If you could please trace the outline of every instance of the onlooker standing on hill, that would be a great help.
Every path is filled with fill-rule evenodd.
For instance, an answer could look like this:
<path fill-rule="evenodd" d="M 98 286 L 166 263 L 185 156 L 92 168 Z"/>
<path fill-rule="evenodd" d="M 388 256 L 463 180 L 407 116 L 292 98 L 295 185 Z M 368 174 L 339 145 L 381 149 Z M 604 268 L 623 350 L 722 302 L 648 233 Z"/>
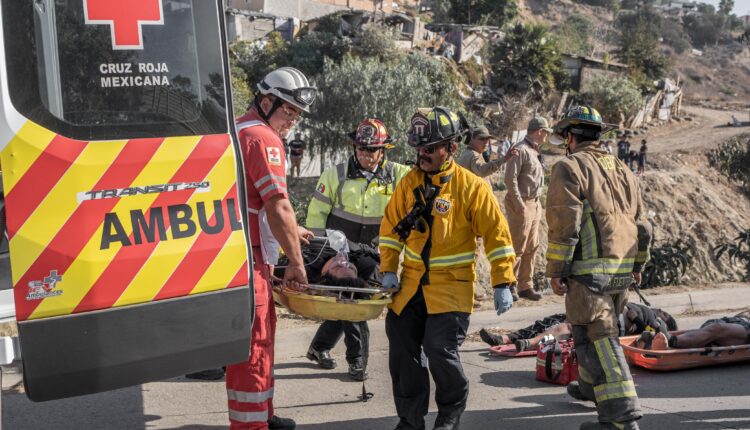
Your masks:
<path fill-rule="evenodd" d="M 630 144 L 627 135 L 623 133 L 620 140 L 617 145 L 618 149 L 617 155 L 619 159 L 628 164 L 628 160 L 630 149 Z"/>
<path fill-rule="evenodd" d="M 290 174 L 293 178 L 295 176 L 294 172 L 297 171 L 296 176 L 299 177 L 300 175 L 301 163 L 306 147 L 306 143 L 301 139 L 301 133 L 295 133 L 295 139 L 289 143 L 291 165 Z"/>
<path fill-rule="evenodd" d="M 641 143 L 638 159 L 638 174 L 641 175 L 644 173 L 647 160 L 647 142 L 644 138 Z"/>
<path fill-rule="evenodd" d="M 467 143 L 467 147 L 456 161 L 461 166 L 469 170 L 476 175 L 482 178 L 487 178 L 494 173 L 498 171 L 505 162 L 517 152 L 509 152 L 503 157 L 488 162 L 483 158 L 483 154 L 493 136 L 491 135 L 486 127 L 481 126 L 476 128 L 472 132 L 472 139 Z"/>
<path fill-rule="evenodd" d="M 639 156 L 638 152 L 634 150 L 630 150 L 628 155 L 627 162 L 629 169 L 634 172 L 636 171 L 636 167 L 638 160 Z"/>
<path fill-rule="evenodd" d="M 510 150 L 512 146 L 512 145 L 507 135 L 507 134 L 502 136 L 502 138 L 499 143 L 498 148 L 498 158 L 504 158 Z"/>

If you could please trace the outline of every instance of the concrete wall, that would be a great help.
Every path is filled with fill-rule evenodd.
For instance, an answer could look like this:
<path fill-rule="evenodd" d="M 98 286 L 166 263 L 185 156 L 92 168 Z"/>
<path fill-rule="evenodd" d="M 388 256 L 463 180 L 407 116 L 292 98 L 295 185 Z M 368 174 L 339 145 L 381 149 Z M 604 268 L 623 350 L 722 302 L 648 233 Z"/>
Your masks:
<path fill-rule="evenodd" d="M 228 8 L 234 8 L 242 10 L 246 10 L 258 12 L 264 7 L 265 0 L 227 0 L 226 3 Z"/>
<path fill-rule="evenodd" d="M 275 30 L 274 20 L 268 19 L 259 19 L 251 20 L 247 17 L 239 15 L 227 15 L 227 30 L 229 42 L 233 42 L 239 40 L 255 40 L 263 38 L 269 33 Z"/>
<path fill-rule="evenodd" d="M 228 0 L 229 5 L 238 9 L 260 12 L 271 14 L 281 17 L 294 17 L 304 21 L 312 19 L 342 10 L 354 9 L 359 10 L 374 11 L 373 0 Z M 392 12 L 392 1 L 383 0 L 382 3 L 377 2 L 377 9 L 388 13 Z"/>

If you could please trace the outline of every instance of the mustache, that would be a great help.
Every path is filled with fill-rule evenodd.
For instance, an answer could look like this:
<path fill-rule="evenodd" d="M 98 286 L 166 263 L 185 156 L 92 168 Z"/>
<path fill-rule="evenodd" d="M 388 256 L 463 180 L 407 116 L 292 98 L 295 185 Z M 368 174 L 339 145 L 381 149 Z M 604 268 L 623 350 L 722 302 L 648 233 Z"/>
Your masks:
<path fill-rule="evenodd" d="M 432 161 L 431 157 L 427 156 L 419 156 L 418 159 L 418 161 L 424 161 L 428 163 L 432 162 Z"/>

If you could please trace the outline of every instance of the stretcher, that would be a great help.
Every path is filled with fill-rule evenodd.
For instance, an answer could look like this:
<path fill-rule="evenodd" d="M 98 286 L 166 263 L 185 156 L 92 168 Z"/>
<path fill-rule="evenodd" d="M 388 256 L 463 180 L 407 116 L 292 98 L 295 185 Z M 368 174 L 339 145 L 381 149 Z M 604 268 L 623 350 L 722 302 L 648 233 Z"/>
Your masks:
<path fill-rule="evenodd" d="M 377 283 L 370 283 L 368 288 L 343 287 L 311 284 L 307 285 L 308 290 L 303 292 L 293 291 L 282 287 L 280 280 L 273 280 L 273 292 L 274 300 L 297 315 L 315 319 L 359 322 L 378 318 L 387 304 L 391 303 L 391 295 L 394 291 L 382 288 Z"/>
<path fill-rule="evenodd" d="M 743 362 L 750 362 L 750 344 L 721 347 L 711 347 L 684 349 L 652 350 L 640 349 L 635 346 L 635 342 L 638 336 L 629 336 L 619 338 L 628 364 L 656 371 L 672 371 L 693 368 Z M 672 331 L 671 335 L 678 335 L 683 331 Z"/>
<path fill-rule="evenodd" d="M 514 344 L 508 344 L 504 345 L 500 345 L 491 347 L 489 352 L 491 356 L 504 357 L 508 357 L 512 358 L 517 357 L 525 357 L 536 356 L 537 354 L 538 345 L 520 352 L 517 351 Z"/>

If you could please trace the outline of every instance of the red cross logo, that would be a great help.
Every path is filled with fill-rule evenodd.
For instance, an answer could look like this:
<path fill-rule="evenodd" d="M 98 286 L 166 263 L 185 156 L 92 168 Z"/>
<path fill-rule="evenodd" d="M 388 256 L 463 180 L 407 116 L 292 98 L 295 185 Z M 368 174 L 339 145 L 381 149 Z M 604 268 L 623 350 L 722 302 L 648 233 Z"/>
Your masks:
<path fill-rule="evenodd" d="M 114 50 L 137 49 L 143 49 L 142 28 L 143 24 L 158 25 L 164 25 L 162 0 L 83 0 L 85 23 L 90 25 L 105 24 L 110 26 L 112 37 L 112 44 Z"/>
<path fill-rule="evenodd" d="M 279 151 L 275 148 L 271 148 L 269 152 L 272 157 L 276 158 L 280 156 Z"/>

